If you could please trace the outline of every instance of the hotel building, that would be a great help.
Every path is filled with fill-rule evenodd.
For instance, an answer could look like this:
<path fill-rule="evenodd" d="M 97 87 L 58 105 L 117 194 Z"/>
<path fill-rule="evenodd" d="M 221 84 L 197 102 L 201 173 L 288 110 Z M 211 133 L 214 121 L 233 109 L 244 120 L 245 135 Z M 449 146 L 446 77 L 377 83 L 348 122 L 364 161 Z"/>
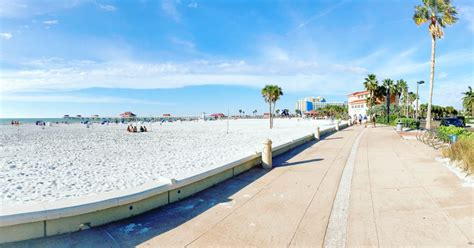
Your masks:
<path fill-rule="evenodd" d="M 296 104 L 296 109 L 301 111 L 302 114 L 307 113 L 313 111 L 311 110 L 316 110 L 328 106 L 333 105 L 344 106 L 348 104 L 345 102 L 327 102 L 325 98 L 324 98 L 320 96 L 318 97 L 307 97 L 303 99 L 298 100 Z"/>
<path fill-rule="evenodd" d="M 367 115 L 367 111 L 369 107 L 367 103 L 367 98 L 370 96 L 369 91 L 365 90 L 367 91 L 361 91 L 355 92 L 349 95 L 348 96 L 348 112 L 349 116 L 357 115 L 358 117 L 360 113 L 360 115 L 365 116 Z M 393 104 L 398 105 L 399 101 L 398 95 L 391 95 L 390 99 L 390 103 Z M 375 104 L 380 104 L 385 102 L 385 96 L 382 101 L 378 100 Z"/>

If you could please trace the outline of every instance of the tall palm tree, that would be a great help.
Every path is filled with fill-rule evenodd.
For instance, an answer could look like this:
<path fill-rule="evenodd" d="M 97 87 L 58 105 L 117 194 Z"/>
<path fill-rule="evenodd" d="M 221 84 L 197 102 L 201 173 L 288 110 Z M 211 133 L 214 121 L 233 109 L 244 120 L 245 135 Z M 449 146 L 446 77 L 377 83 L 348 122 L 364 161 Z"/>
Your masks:
<path fill-rule="evenodd" d="M 276 103 L 283 94 L 282 88 L 277 85 L 267 85 L 262 89 L 261 93 L 265 101 L 265 102 L 269 103 L 269 113 L 270 129 L 274 128 L 273 127 L 273 121 L 272 104 L 274 110 Z"/>
<path fill-rule="evenodd" d="M 385 94 L 386 100 L 386 108 L 387 108 L 386 112 L 387 118 L 387 122 L 390 122 L 389 117 L 390 119 L 390 101 L 391 95 L 396 94 L 396 90 L 397 90 L 393 82 L 393 80 L 389 79 L 384 79 L 383 82 L 383 87 L 386 91 L 386 96 Z"/>
<path fill-rule="evenodd" d="M 378 86 L 378 82 L 375 74 L 369 74 L 365 79 L 364 83 L 364 87 L 365 87 L 367 91 L 369 91 L 370 96 L 371 97 L 367 98 L 367 104 L 370 106 L 374 106 L 376 103 L 375 91 L 376 91 Z"/>
<path fill-rule="evenodd" d="M 258 110 L 254 110 L 253 113 L 254 117 L 256 115 L 257 111 Z"/>
<path fill-rule="evenodd" d="M 408 116 L 408 95 L 408 87 L 407 82 L 402 79 L 398 79 L 396 83 L 396 87 L 398 92 L 399 104 L 400 102 L 401 97 L 403 94 L 403 98 L 405 101 L 404 106 L 405 104 L 405 115 Z"/>
<path fill-rule="evenodd" d="M 471 112 L 471 116 L 474 117 L 474 93 L 471 86 L 468 86 L 468 91 L 464 92 L 464 97 L 462 98 L 463 102 L 463 106 L 466 111 L 467 112 Z"/>
<path fill-rule="evenodd" d="M 454 24 L 457 20 L 456 16 L 457 12 L 454 6 L 452 6 L 450 0 L 423 0 L 423 5 L 415 6 L 415 12 L 413 16 L 413 19 L 416 25 L 420 25 L 429 22 L 429 30 L 431 37 L 432 41 L 431 50 L 431 61 L 430 84 L 430 89 L 429 93 L 427 114 L 426 129 L 431 129 L 431 116 L 432 100 L 434 79 L 435 61 L 435 56 L 436 38 L 442 38 L 444 34 L 442 28 L 444 28 L 448 25 Z"/>
<path fill-rule="evenodd" d="M 410 107 L 413 103 L 414 102 L 417 100 L 417 95 L 413 92 L 409 92 L 407 95 L 407 105 L 410 105 Z"/>

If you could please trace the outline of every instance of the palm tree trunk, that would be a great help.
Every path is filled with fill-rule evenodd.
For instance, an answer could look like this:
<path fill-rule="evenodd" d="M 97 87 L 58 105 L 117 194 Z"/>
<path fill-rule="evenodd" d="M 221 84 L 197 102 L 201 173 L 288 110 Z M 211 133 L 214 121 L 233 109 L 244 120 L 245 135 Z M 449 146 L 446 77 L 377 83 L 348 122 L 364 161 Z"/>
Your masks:
<path fill-rule="evenodd" d="M 436 39 L 434 35 L 432 35 L 432 43 L 431 64 L 430 83 L 429 92 L 428 105 L 427 112 L 426 125 L 426 129 L 431 129 L 431 112 L 432 106 L 433 86 L 434 82 L 435 64 L 435 55 Z"/>
<path fill-rule="evenodd" d="M 272 115 L 271 100 L 269 103 L 269 118 L 270 128 L 271 130 L 273 126 L 272 123 Z"/>

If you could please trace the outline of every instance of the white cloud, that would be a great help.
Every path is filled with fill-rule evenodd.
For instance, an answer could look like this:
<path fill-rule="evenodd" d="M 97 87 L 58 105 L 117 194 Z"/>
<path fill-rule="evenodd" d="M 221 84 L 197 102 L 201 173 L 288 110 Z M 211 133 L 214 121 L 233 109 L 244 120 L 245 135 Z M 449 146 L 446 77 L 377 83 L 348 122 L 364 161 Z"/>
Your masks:
<path fill-rule="evenodd" d="M 197 2 L 192 2 L 188 4 L 187 7 L 192 8 L 197 8 L 198 6 Z"/>
<path fill-rule="evenodd" d="M 177 9 L 177 4 L 181 4 L 180 3 L 179 1 L 169 0 L 163 0 L 161 3 L 161 8 L 164 13 L 175 21 L 178 22 L 181 20 L 181 15 Z"/>
<path fill-rule="evenodd" d="M 40 95 L 18 94 L 6 94 L 1 96 L 2 101 L 8 101 L 31 102 L 45 102 L 52 103 L 50 102 L 71 103 L 113 103 L 140 104 L 153 105 L 172 106 L 176 104 L 170 103 L 156 101 L 136 99 L 132 98 L 125 98 L 102 96 L 87 96 L 65 95 Z"/>
<path fill-rule="evenodd" d="M 15 18 L 26 18 L 38 16 L 48 14 L 60 10 L 73 8 L 80 5 L 80 4 L 90 2 L 90 0 L 72 0 L 50 1 L 42 1 L 20 0 L 2 0 L 0 4 L 0 17 Z"/>
<path fill-rule="evenodd" d="M 346 2 L 347 2 L 347 0 L 343 0 L 321 11 L 319 11 L 303 21 L 297 26 L 295 30 L 289 32 L 288 34 L 292 33 L 292 32 L 305 27 L 312 22 L 313 22 L 316 20 L 329 14 L 338 8 Z"/>
<path fill-rule="evenodd" d="M 171 42 L 175 44 L 192 50 L 195 49 L 196 46 L 195 43 L 185 40 L 179 39 L 175 37 L 171 37 L 170 40 Z"/>
<path fill-rule="evenodd" d="M 55 25 L 59 23 L 59 21 L 57 20 L 47 20 L 42 22 L 44 23 L 42 24 L 49 25 Z"/>
<path fill-rule="evenodd" d="M 265 46 L 263 49 L 264 56 L 272 60 L 283 61 L 288 61 L 289 59 L 289 57 L 288 52 L 281 48 L 277 46 Z"/>
<path fill-rule="evenodd" d="M 115 11 L 117 8 L 115 6 L 111 5 L 107 5 L 99 4 L 99 3 L 97 4 L 99 8 L 105 11 Z"/>
<path fill-rule="evenodd" d="M 57 89 L 77 89 L 93 87 L 110 87 L 133 88 L 173 88 L 194 85 L 212 84 L 239 85 L 258 87 L 270 82 L 280 83 L 286 90 L 295 91 L 317 89 L 327 93 L 332 91 L 341 92 L 345 90 L 343 86 L 349 82 L 356 82 L 358 78 L 362 78 L 366 70 L 361 67 L 340 64 L 328 65 L 320 65 L 314 62 L 293 60 L 270 62 L 263 64 L 254 62 L 250 63 L 243 60 L 199 60 L 182 63 L 173 62 L 163 63 L 143 63 L 134 61 L 124 62 L 107 62 L 101 63 L 87 60 L 65 61 L 58 58 L 33 60 L 24 65 L 22 70 L 4 70 L 0 82 L 2 92 L 20 92 L 26 90 Z"/>
<path fill-rule="evenodd" d="M 3 32 L 5 33 L 0 33 L 0 37 L 5 40 L 8 40 L 12 38 L 13 37 L 11 33 L 7 32 Z"/>
<path fill-rule="evenodd" d="M 474 32 L 474 6 L 460 6 L 459 9 L 460 19 L 466 21 L 468 26 L 468 29 L 473 32 Z"/>

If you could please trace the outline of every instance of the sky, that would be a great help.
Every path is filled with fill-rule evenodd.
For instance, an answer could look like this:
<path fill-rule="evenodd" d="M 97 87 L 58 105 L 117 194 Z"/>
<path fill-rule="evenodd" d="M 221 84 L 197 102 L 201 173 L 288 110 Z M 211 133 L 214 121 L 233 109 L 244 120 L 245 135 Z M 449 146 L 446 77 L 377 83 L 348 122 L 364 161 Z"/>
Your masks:
<path fill-rule="evenodd" d="M 421 102 L 427 102 L 431 49 L 431 41 L 427 25 L 416 26 L 412 19 L 414 8 L 422 0 L 287 0 L 205 0 L 109 0 L 0 0 L 0 118 L 16 117 L 61 117 L 65 114 L 89 116 L 95 114 L 103 116 L 116 116 L 125 111 L 131 111 L 141 116 L 155 116 L 167 113 L 175 115 L 197 115 L 202 112 L 211 113 L 221 112 L 235 114 L 240 108 L 248 114 L 255 110 L 262 114 L 268 107 L 259 93 L 265 84 L 277 84 L 282 87 L 284 93 L 276 108 L 294 110 L 297 99 L 309 96 L 323 96 L 330 102 L 343 102 L 351 92 L 363 90 L 362 82 L 368 73 L 375 73 L 380 81 L 386 78 L 407 80 L 411 92 L 416 90 L 416 82 L 422 80 L 427 83 L 420 87 Z M 459 22 L 445 29 L 445 37 L 437 41 L 436 54 L 436 71 L 433 104 L 461 107 L 461 93 L 474 84 L 474 0 L 452 0 L 459 13 Z"/>

